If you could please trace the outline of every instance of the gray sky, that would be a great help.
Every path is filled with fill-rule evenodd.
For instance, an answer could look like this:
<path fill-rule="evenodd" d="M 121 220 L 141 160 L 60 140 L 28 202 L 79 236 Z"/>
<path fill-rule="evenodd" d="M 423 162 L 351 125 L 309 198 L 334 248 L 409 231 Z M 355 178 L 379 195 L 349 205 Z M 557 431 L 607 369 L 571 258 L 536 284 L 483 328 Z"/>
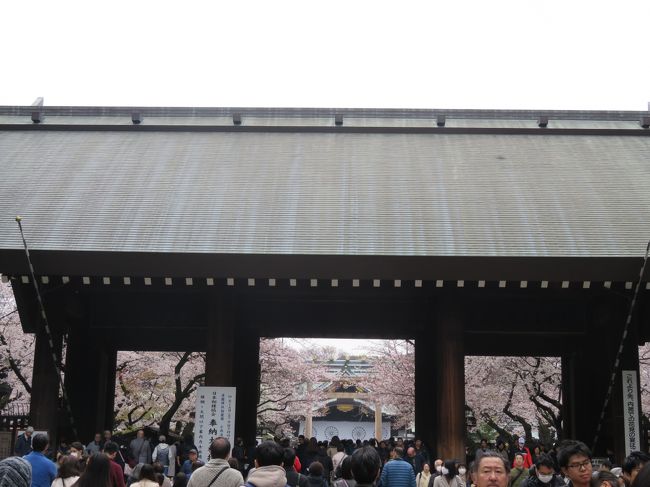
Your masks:
<path fill-rule="evenodd" d="M 340 352 L 346 353 L 352 355 L 363 355 L 367 354 L 372 346 L 379 344 L 383 340 L 373 339 L 343 339 L 321 338 L 299 339 L 293 339 L 289 337 L 284 340 L 286 340 L 286 344 L 296 349 L 307 347 L 311 347 L 313 345 L 325 347 L 333 347 Z"/>
<path fill-rule="evenodd" d="M 0 81 L 0 104 L 29 104 L 40 95 L 50 105 L 275 106 L 451 108 L 601 109 L 646 110 L 650 99 L 648 40 L 650 0 L 443 1 L 371 0 L 182 1 L 148 0 L 79 1 L 21 0 L 0 3 L 2 62 Z"/>

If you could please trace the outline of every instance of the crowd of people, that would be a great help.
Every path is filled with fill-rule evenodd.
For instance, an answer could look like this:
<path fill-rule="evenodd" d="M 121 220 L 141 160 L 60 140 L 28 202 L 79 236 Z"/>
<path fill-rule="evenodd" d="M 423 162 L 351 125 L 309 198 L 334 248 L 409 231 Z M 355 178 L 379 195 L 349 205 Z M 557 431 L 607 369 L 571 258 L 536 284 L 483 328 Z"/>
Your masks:
<path fill-rule="evenodd" d="M 121 446 L 114 441 L 110 431 L 95 434 L 94 439 L 86 445 L 76 441 L 69 444 L 63 439 L 57 449 L 50 448 L 49 439 L 45 433 L 34 434 L 34 429 L 30 427 L 16 439 L 14 453 L 17 455 L 1 462 L 0 475 L 0 486 L 63 487 L 152 487 L 161 485 L 167 487 L 186 487 L 192 472 L 204 465 L 199 461 L 196 447 L 190 442 L 180 441 L 168 444 L 164 435 L 160 435 L 156 444 L 152 446 L 152 442 L 144 436 L 144 430 L 139 430 L 130 444 Z"/>
<path fill-rule="evenodd" d="M 326 487 L 650 487 L 650 456 L 643 452 L 632 452 L 619 467 L 601 459 L 595 468 L 589 447 L 578 441 L 565 441 L 547 451 L 542 445 L 527 446 L 522 437 L 511 448 L 506 441 L 492 446 L 484 439 L 476 451 L 467 450 L 464 459 L 433 459 L 421 440 L 405 441 L 400 438 L 377 442 L 373 439 L 364 442 L 333 438 L 328 442 L 300 436 L 294 445 L 287 439 L 270 440 L 246 449 L 239 438 L 232 447 L 227 438 L 217 437 L 210 443 L 208 462 L 202 463 L 190 438 L 170 444 L 162 434 L 154 446 L 141 429 L 132 441 L 121 448 L 112 440 L 110 432 L 99 434 L 87 445 L 76 442 L 62 445 L 54 451 L 50 451 L 48 436 L 29 429 L 16 441 L 16 456 L 0 461 L 0 487 Z"/>

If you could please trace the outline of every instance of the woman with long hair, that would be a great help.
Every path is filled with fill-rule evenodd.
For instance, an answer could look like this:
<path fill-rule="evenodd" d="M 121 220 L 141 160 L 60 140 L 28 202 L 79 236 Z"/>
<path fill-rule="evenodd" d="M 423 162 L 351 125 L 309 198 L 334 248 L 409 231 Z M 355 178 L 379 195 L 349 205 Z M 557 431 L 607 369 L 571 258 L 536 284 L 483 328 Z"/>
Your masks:
<path fill-rule="evenodd" d="M 433 482 L 433 487 L 463 487 L 460 479 L 459 479 L 455 461 L 453 460 L 448 460 L 444 462 L 441 471 L 441 475 L 437 476 Z"/>
<path fill-rule="evenodd" d="M 341 461 L 340 468 L 341 474 L 341 478 L 337 480 L 334 485 L 336 487 L 356 487 L 356 482 L 354 479 L 351 469 L 351 456 L 347 456 Z"/>
<path fill-rule="evenodd" d="M 77 457 L 70 455 L 64 455 L 59 458 L 58 462 L 58 471 L 56 477 L 50 487 L 69 487 L 73 486 L 80 476 L 79 464 L 79 460 Z"/>
<path fill-rule="evenodd" d="M 423 465 L 423 470 L 416 475 L 416 487 L 428 487 L 431 478 L 430 465 L 426 461 Z"/>
<path fill-rule="evenodd" d="M 73 487 L 111 487 L 110 482 L 110 460 L 104 453 L 95 453 L 89 457 L 84 473 L 79 478 Z"/>
<path fill-rule="evenodd" d="M 139 476 L 139 481 L 135 483 L 131 484 L 131 487 L 159 487 L 159 483 L 153 466 L 148 464 L 143 464 Z"/>

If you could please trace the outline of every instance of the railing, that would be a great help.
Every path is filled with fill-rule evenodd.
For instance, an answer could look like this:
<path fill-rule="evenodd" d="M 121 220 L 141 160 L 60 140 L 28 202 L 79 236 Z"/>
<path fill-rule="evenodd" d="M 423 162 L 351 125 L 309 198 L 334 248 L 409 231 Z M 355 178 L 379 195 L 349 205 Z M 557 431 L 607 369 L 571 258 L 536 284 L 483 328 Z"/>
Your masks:
<path fill-rule="evenodd" d="M 4 418 L 23 417 L 28 417 L 30 413 L 30 403 L 8 403 L 0 412 L 0 417 Z"/>

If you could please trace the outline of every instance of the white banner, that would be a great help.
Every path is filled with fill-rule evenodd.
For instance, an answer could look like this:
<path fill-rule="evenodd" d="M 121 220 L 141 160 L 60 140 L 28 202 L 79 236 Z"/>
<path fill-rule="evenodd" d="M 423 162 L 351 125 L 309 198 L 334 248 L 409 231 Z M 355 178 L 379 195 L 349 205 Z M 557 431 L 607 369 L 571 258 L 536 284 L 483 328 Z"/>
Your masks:
<path fill-rule="evenodd" d="M 205 463 L 209 460 L 209 448 L 213 439 L 221 436 L 229 439 L 231 445 L 234 445 L 235 416 L 236 406 L 236 387 L 199 387 L 197 391 L 194 436 L 194 441 L 198 451 L 198 458 Z"/>
<path fill-rule="evenodd" d="M 312 425 L 312 436 L 319 441 L 330 440 L 333 436 L 337 436 L 341 439 L 364 440 L 368 440 L 375 437 L 375 426 L 374 422 L 331 421 L 323 421 L 313 420 Z M 382 438 L 388 438 L 391 436 L 390 422 L 382 422 Z M 304 434 L 305 426 L 305 422 L 301 420 L 299 428 L 299 434 Z"/>
<path fill-rule="evenodd" d="M 637 451 L 641 450 L 641 442 L 639 430 L 639 411 L 637 381 L 637 373 L 633 370 L 624 370 L 622 373 L 623 399 L 623 409 L 626 457 L 633 451 Z"/>

